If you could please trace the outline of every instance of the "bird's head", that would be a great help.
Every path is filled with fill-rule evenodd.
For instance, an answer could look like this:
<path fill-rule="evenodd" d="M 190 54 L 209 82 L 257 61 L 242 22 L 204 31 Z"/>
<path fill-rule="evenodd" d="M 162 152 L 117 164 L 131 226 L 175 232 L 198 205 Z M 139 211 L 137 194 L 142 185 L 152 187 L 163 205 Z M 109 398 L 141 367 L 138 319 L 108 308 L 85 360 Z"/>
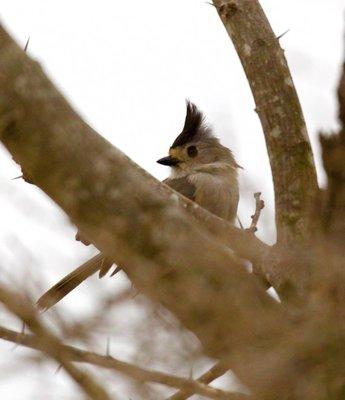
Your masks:
<path fill-rule="evenodd" d="M 177 137 L 170 148 L 168 156 L 160 159 L 156 162 L 160 164 L 170 166 L 176 172 L 191 172 L 196 170 L 201 167 L 206 167 L 207 165 L 224 164 L 237 168 L 238 167 L 230 150 L 220 144 L 219 140 L 215 137 L 211 128 L 205 124 L 205 119 L 203 114 L 197 107 L 197 106 L 189 101 L 186 102 L 187 108 L 184 126 L 182 131 Z"/>

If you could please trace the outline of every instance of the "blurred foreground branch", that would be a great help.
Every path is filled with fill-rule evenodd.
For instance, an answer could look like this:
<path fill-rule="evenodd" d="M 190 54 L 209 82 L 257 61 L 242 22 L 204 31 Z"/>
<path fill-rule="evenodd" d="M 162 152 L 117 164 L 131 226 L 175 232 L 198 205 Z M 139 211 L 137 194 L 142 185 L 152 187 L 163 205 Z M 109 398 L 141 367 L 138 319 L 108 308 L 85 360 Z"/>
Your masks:
<path fill-rule="evenodd" d="M 70 349 L 62 345 L 59 339 L 45 327 L 39 319 L 35 308 L 31 306 L 27 299 L 21 298 L 18 293 L 14 293 L 1 285 L 0 288 L 0 302 L 12 313 L 26 324 L 39 340 L 36 340 L 35 347 L 54 360 L 63 367 L 67 374 L 75 381 L 88 397 L 95 400 L 109 400 L 113 398 L 108 395 L 106 391 L 91 375 L 76 368 L 71 362 L 71 354 Z M 8 338 L 14 333 L 2 329 L 1 332 L 6 333 Z M 15 334 L 18 340 L 18 333 Z"/>
<path fill-rule="evenodd" d="M 70 361 L 90 364 L 101 367 L 117 371 L 133 379 L 143 382 L 152 382 L 180 389 L 184 392 L 192 394 L 196 394 L 217 400 L 245 400 L 250 398 L 245 395 L 237 393 L 233 393 L 207 386 L 204 381 L 201 382 L 190 379 L 186 379 L 171 375 L 155 371 L 148 370 L 114 358 L 109 355 L 105 356 L 92 352 L 82 350 L 75 347 L 61 344 L 60 347 L 68 356 Z M 0 327 L 0 338 L 4 340 L 18 344 L 36 350 L 42 350 L 41 338 L 36 335 L 27 334 L 13 331 L 1 326 Z"/>

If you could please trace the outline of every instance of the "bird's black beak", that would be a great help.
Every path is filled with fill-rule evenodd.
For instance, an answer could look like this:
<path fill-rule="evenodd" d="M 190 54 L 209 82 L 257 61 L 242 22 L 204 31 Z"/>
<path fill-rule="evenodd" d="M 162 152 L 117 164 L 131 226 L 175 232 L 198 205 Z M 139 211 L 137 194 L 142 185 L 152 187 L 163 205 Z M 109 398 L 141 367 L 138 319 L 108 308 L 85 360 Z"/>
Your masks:
<path fill-rule="evenodd" d="M 175 166 L 181 161 L 176 158 L 171 156 L 167 156 L 167 157 L 162 158 L 157 161 L 157 163 L 168 166 Z"/>

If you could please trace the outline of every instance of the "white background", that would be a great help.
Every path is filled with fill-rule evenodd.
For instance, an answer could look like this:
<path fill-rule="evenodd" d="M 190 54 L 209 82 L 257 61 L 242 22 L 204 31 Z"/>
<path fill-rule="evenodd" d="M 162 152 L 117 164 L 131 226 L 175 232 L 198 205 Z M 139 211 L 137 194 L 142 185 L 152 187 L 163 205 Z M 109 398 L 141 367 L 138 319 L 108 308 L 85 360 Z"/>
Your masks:
<path fill-rule="evenodd" d="M 213 7 L 202 0 L 135 0 L 93 1 L 1 0 L 0 20 L 22 46 L 30 35 L 29 55 L 39 61 L 47 73 L 78 111 L 95 129 L 160 180 L 168 175 L 168 170 L 154 162 L 165 155 L 172 141 L 180 131 L 184 120 L 185 98 L 189 98 L 203 110 L 222 142 L 233 150 L 239 164 L 246 168 L 241 173 L 242 196 L 240 215 L 243 222 L 248 225 L 253 204 L 248 192 L 261 191 L 266 201 L 259 234 L 269 241 L 274 240 L 273 193 L 270 171 L 262 132 L 248 85 L 235 51 Z M 337 108 L 335 91 L 343 55 L 344 0 L 261 0 L 262 5 L 277 35 L 290 30 L 281 40 L 302 104 L 316 158 L 320 184 L 325 185 L 325 178 L 320 165 L 318 134 L 320 130 L 333 131 L 337 126 Z M 74 242 L 74 229 L 60 210 L 37 189 L 19 180 L 10 181 L 21 172 L 1 146 L 0 151 L 0 255 L 1 279 L 14 280 L 18 283 L 31 282 L 33 295 L 37 295 L 93 252 Z M 39 370 L 21 370 L 21 349 L 11 350 L 11 345 L 0 343 L 2 370 L 0 377 L 0 398 L 12 399 L 38 398 Z M 42 398 L 71 398 L 73 385 L 60 373 L 54 376 L 53 367 L 44 372 L 51 375 Z M 87 284 L 63 304 L 77 311 L 93 301 Z M 124 277 L 117 280 L 94 281 L 93 292 L 96 297 L 104 287 L 115 289 L 124 284 Z M 121 346 L 114 345 L 114 356 L 130 357 Z M 9 367 L 14 367 L 19 374 L 5 373 Z M 123 345 L 130 348 L 130 338 L 122 339 Z"/>

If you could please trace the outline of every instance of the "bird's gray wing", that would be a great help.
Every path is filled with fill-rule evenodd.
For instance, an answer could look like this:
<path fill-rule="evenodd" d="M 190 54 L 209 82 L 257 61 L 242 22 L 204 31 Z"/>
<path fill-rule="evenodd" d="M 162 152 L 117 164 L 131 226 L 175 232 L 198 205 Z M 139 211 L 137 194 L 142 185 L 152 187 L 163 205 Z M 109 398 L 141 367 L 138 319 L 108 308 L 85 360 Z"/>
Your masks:
<path fill-rule="evenodd" d="M 183 178 L 168 178 L 163 181 L 163 182 L 176 191 L 193 201 L 195 201 L 195 195 L 196 189 L 194 185 L 188 181 L 186 177 L 181 177 Z"/>
<path fill-rule="evenodd" d="M 236 216 L 239 197 L 238 190 L 238 186 L 234 180 L 225 176 L 213 176 L 210 174 L 199 174 L 197 187 L 195 193 L 195 202 L 202 207 L 221 218 L 231 222 L 233 222 Z"/>

